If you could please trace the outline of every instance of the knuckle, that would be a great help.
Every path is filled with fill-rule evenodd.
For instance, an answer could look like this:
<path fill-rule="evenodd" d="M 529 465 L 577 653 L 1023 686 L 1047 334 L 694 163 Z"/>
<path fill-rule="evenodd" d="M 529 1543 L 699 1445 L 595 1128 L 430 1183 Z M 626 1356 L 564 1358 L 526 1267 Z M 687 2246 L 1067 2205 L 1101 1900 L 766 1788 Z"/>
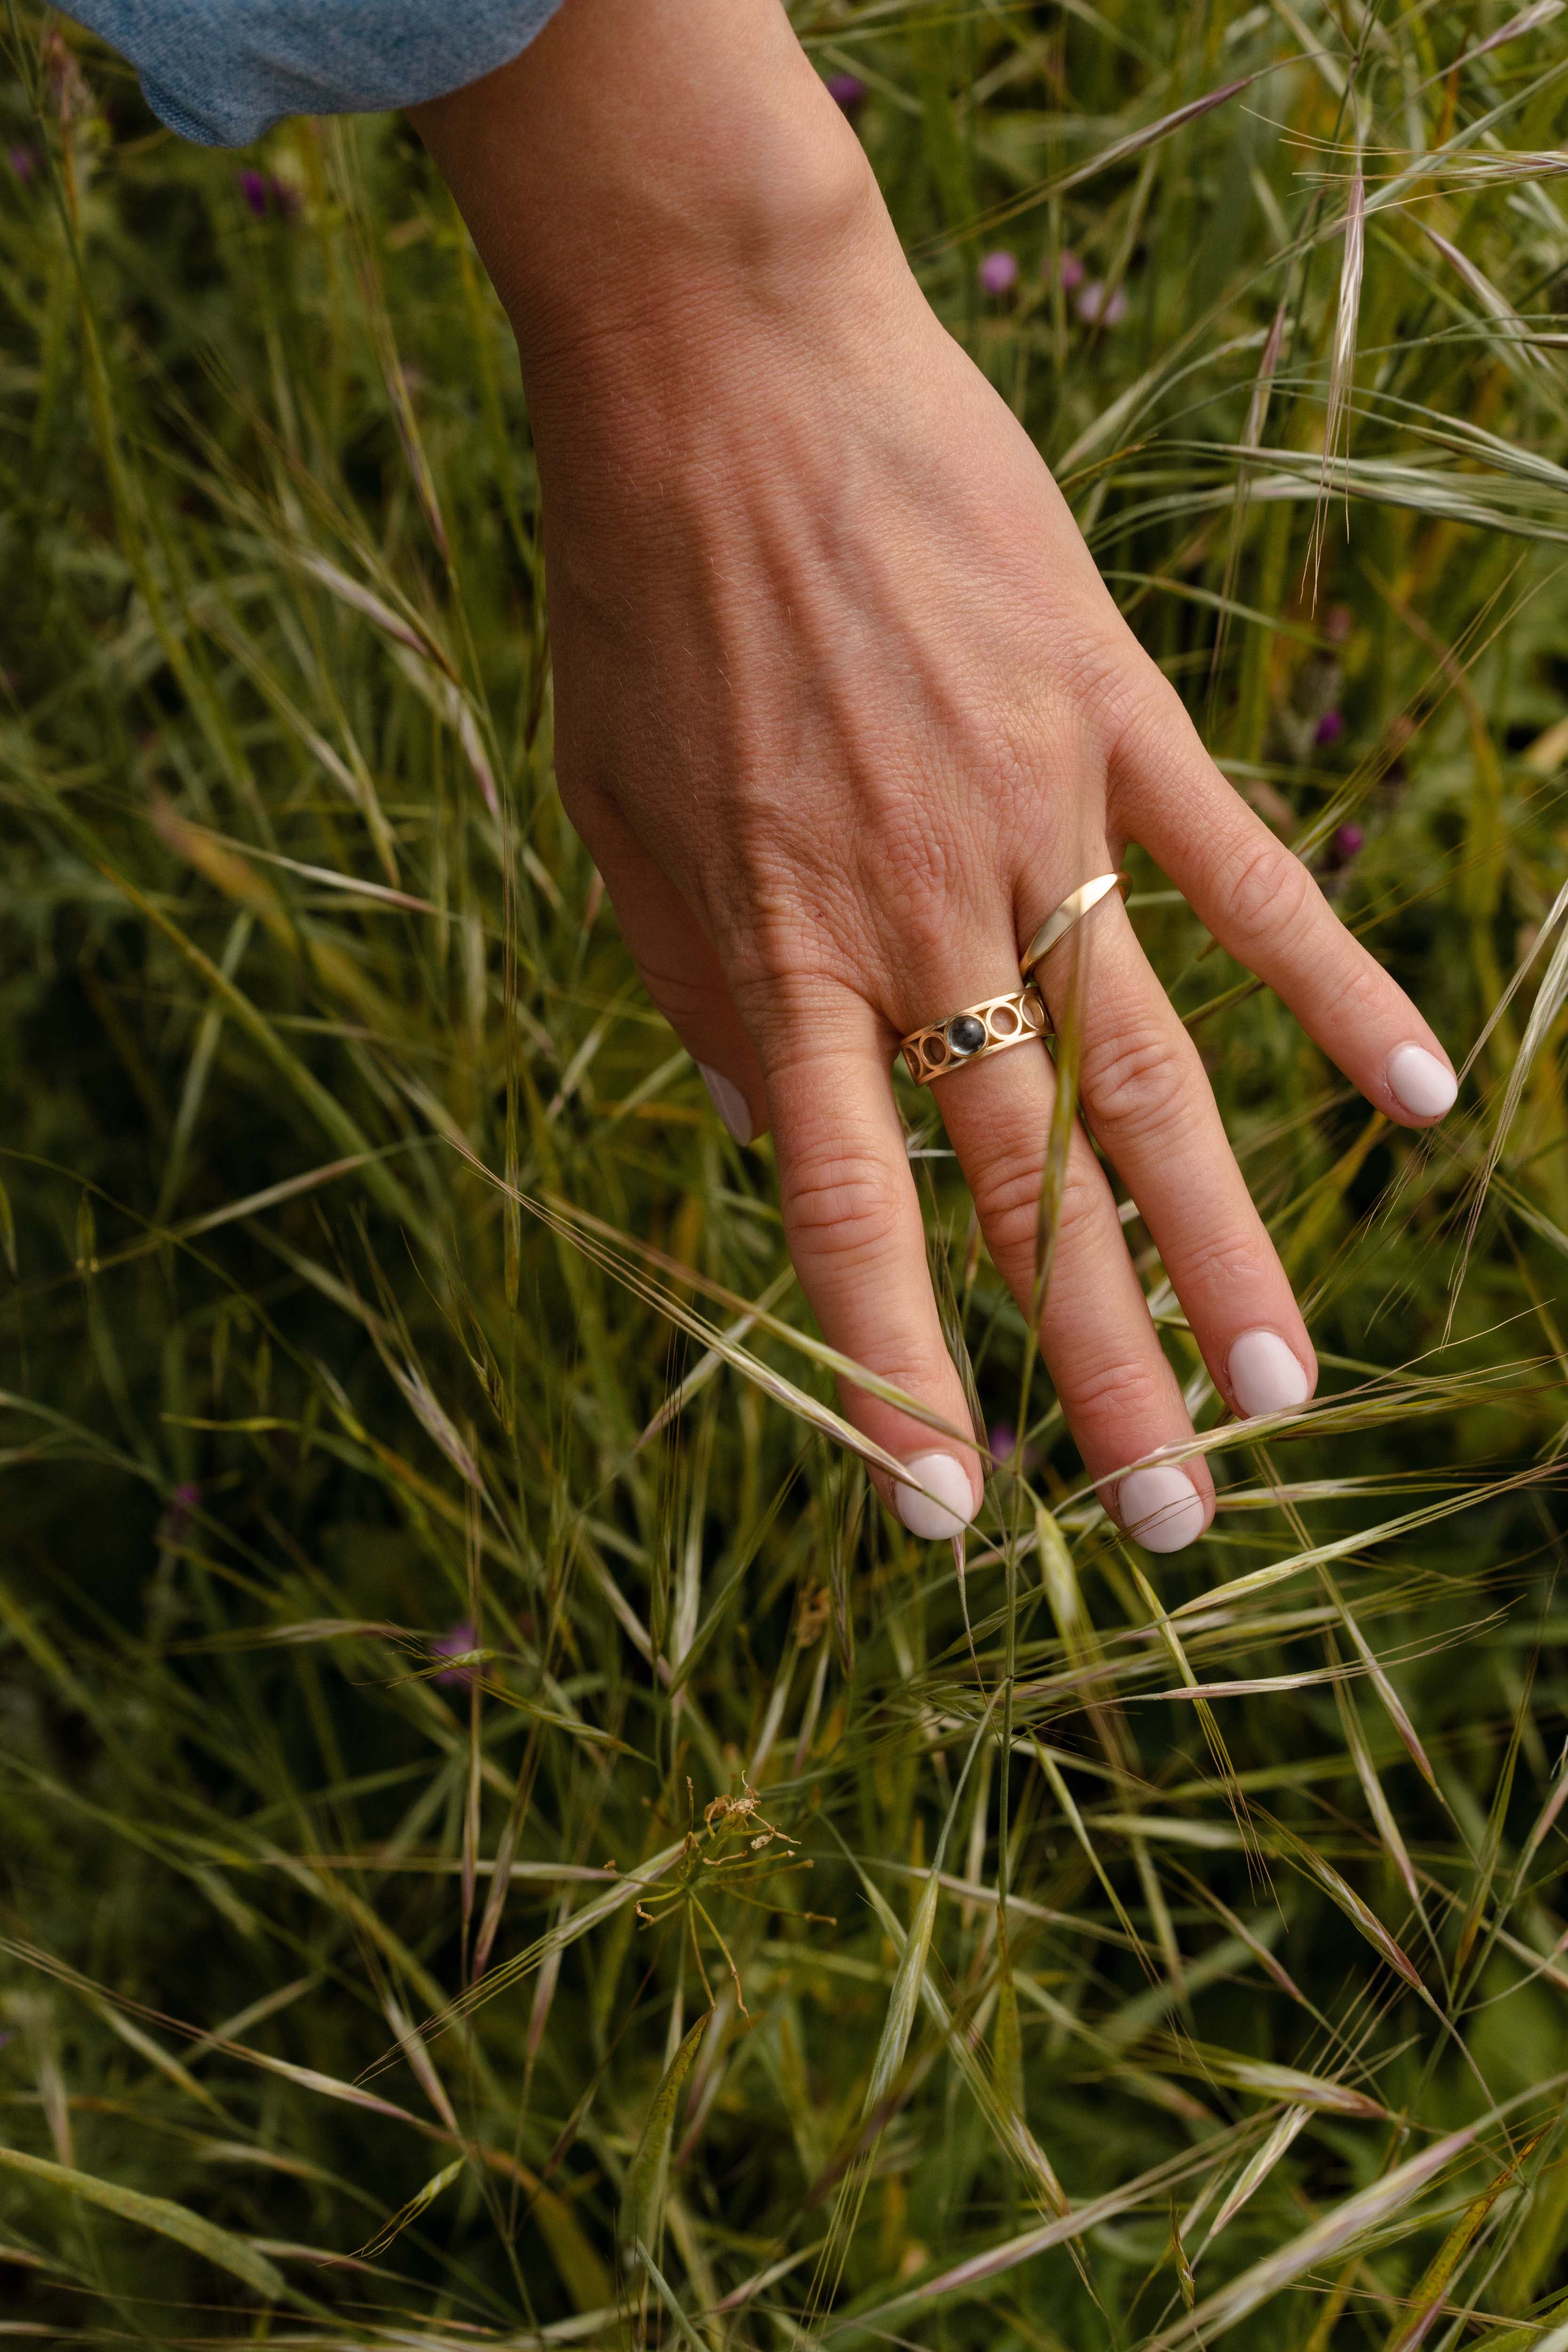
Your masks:
<path fill-rule="evenodd" d="M 1097 1131 L 1134 1139 L 1170 1122 L 1191 1076 L 1183 1056 L 1173 1050 L 1168 1038 L 1149 1027 L 1133 1027 L 1122 1033 L 1086 1042 L 1079 1072 L 1082 1095 Z"/>
<path fill-rule="evenodd" d="M 817 1156 L 791 1154 L 781 1172 L 781 1205 L 793 1249 L 816 1259 L 887 1256 L 898 1244 L 906 1203 L 899 1172 L 873 1155 L 837 1151 Z"/>
<path fill-rule="evenodd" d="M 1000 1160 L 972 1175 L 972 1194 L 994 1260 L 1008 1280 L 1020 1285 L 1034 1269 L 1040 1235 L 1040 1213 L 1047 1171 L 1038 1154 L 1030 1153 L 1010 1161 Z M 1054 1239 L 1058 1252 L 1070 1254 L 1083 1242 L 1092 1244 L 1102 1226 L 1107 1203 L 1103 1184 L 1069 1166 L 1056 1208 Z"/>
<path fill-rule="evenodd" d="M 1321 892 L 1305 865 L 1282 845 L 1271 839 L 1248 838 L 1233 857 L 1224 883 L 1223 899 L 1236 934 L 1250 942 L 1266 935 L 1276 940 L 1297 929 L 1312 898 L 1321 903 Z"/>
<path fill-rule="evenodd" d="M 1180 1288 L 1194 1294 L 1212 1292 L 1225 1299 L 1256 1298 L 1280 1277 L 1278 1261 L 1262 1236 L 1232 1230 L 1195 1235 L 1179 1254 Z"/>
<path fill-rule="evenodd" d="M 1097 700 L 1097 719 L 1102 733 L 1109 783 L 1113 800 L 1135 796 L 1140 777 L 1164 759 L 1173 740 L 1186 740 L 1192 725 L 1178 692 L 1148 658 L 1140 653 L 1133 661 L 1124 661 L 1104 676 Z"/>
<path fill-rule="evenodd" d="M 1163 1359 L 1154 1363 L 1143 1357 L 1112 1353 L 1058 1381 L 1072 1417 L 1079 1425 L 1110 1420 L 1128 1432 L 1127 1457 L 1131 1460 L 1148 1448 L 1139 1430 L 1162 1427 L 1168 1402 Z"/>
<path fill-rule="evenodd" d="M 1113 1205 L 1106 1185 L 1096 1166 L 1091 1173 L 1083 1169 L 1068 1174 L 1058 1208 L 1055 1238 L 1058 1253 L 1069 1254 L 1080 1246 L 1093 1247 L 1116 1232 Z"/>
<path fill-rule="evenodd" d="M 822 1041 L 837 1035 L 845 999 L 845 983 L 837 973 L 821 963 L 802 959 L 793 963 L 781 961 L 765 966 L 731 964 L 725 973 L 730 994 L 742 1018 L 756 1040 L 769 1074 L 781 1073 L 814 1055 L 813 1040 Z"/>
<path fill-rule="evenodd" d="M 1345 934 L 1346 950 L 1343 967 L 1330 978 L 1320 1016 L 1324 1024 L 1354 1031 L 1369 1030 L 1385 1014 L 1393 984 L 1380 966 Z"/>
<path fill-rule="evenodd" d="M 731 989 L 777 998 L 800 996 L 805 1002 L 845 975 L 845 963 L 840 940 L 846 910 L 841 907 L 843 883 L 821 882 L 803 870 L 794 889 L 764 889 L 753 878 L 714 930 L 720 959 Z"/>
<path fill-rule="evenodd" d="M 710 974 L 691 970 L 680 971 L 661 960 L 655 961 L 645 955 L 638 960 L 638 971 L 649 995 L 663 1014 L 679 1032 L 683 1032 L 711 1012 L 721 993 Z"/>
<path fill-rule="evenodd" d="M 1144 754 L 1182 713 L 1179 698 L 1158 671 L 1141 661 L 1123 661 L 1102 669 L 1095 699 L 1096 718 L 1105 735 L 1109 768 L 1116 774 Z"/>
<path fill-rule="evenodd" d="M 955 843 L 939 846 L 934 842 L 921 847 L 909 843 L 889 853 L 883 867 L 881 924 L 905 968 L 913 972 L 941 970 L 952 950 L 955 907 L 963 905 L 963 868 Z"/>
<path fill-rule="evenodd" d="M 1044 1173 L 1038 1159 L 1031 1155 L 1020 1162 L 994 1164 L 973 1174 L 971 1193 L 994 1261 L 1006 1272 L 1023 1259 L 1033 1260 L 1038 1223 Z"/>

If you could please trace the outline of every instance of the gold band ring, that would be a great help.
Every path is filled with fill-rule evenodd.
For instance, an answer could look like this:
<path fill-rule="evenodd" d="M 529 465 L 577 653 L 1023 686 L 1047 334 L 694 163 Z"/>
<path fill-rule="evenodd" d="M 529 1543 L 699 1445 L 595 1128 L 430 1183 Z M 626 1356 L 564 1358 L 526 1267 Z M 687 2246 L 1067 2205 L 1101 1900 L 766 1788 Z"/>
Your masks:
<path fill-rule="evenodd" d="M 1030 982 L 1022 989 L 993 997 L 963 1009 L 941 1022 L 917 1029 L 901 1039 L 900 1048 L 914 1083 L 925 1087 L 937 1077 L 1034 1039 L 1043 1039 L 1049 1028 L 1049 1016 L 1039 992 Z"/>
<path fill-rule="evenodd" d="M 1020 971 L 1026 982 L 1031 979 L 1037 968 L 1081 918 L 1117 887 L 1125 891 L 1129 877 L 1122 872 L 1112 872 L 1092 878 L 1071 892 L 1037 930 L 1020 961 Z"/>

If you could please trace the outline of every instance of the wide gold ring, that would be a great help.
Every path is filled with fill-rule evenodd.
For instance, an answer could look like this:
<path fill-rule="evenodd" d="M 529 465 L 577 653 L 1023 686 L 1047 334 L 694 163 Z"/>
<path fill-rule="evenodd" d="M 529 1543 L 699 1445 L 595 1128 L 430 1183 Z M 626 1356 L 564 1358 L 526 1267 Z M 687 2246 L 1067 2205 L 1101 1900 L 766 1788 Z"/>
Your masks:
<path fill-rule="evenodd" d="M 1129 877 L 1122 872 L 1110 872 L 1090 879 L 1070 893 L 1036 931 L 1020 961 L 1020 971 L 1026 981 L 1029 981 L 1039 964 L 1082 918 L 1114 888 L 1120 887 L 1125 892 Z"/>
<path fill-rule="evenodd" d="M 1043 1039 L 1050 1026 L 1049 1016 L 1040 992 L 1030 982 L 1022 989 L 989 998 L 907 1034 L 899 1047 L 915 1084 L 928 1087 L 935 1078 L 1032 1040 Z"/>

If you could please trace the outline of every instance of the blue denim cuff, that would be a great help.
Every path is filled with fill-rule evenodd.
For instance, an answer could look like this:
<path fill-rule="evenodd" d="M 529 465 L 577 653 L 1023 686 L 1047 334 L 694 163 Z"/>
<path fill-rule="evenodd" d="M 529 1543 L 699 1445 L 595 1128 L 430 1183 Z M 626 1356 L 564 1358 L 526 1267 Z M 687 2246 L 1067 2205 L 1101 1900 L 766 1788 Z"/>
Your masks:
<path fill-rule="evenodd" d="M 164 123 L 185 138 L 206 144 L 235 147 L 253 142 L 287 114 L 379 110 L 419 102 L 461 87 L 516 57 L 556 10 L 556 0 L 71 0 L 68 12 L 121 52 L 135 67 L 150 106 Z"/>

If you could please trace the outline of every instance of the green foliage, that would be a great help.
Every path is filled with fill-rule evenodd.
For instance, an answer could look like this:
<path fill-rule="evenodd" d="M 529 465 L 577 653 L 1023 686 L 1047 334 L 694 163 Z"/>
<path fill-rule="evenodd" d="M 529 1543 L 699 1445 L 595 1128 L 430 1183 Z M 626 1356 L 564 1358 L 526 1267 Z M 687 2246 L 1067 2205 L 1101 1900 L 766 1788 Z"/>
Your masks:
<path fill-rule="evenodd" d="M 537 489 L 506 329 L 421 151 L 396 121 L 289 125 L 240 163 L 163 135 L 108 53 L 22 5 L 0 93 L 0 540 L 4 1557 L 0 1560 L 0 2305 L 40 2340 L 369 2345 L 885 2342 L 1087 2351 L 1237 2340 L 1268 2352 L 1568 2341 L 1563 1601 L 1559 1592 L 1568 1169 L 1561 1055 L 1568 694 L 1568 60 L 1551 9 L 1469 5 L 836 6 L 797 16 L 823 70 L 864 79 L 857 121 L 929 295 L 1048 455 L 1120 600 L 1226 766 L 1469 1063 L 1459 1110 L 1432 1139 L 1390 1132 L 1143 866 L 1131 900 L 1308 1308 L 1326 1377 L 1312 1412 L 1243 1437 L 1221 1414 L 1142 1226 L 1127 1230 L 1222 1488 L 1211 1538 L 1156 1570 L 1126 1551 L 1098 1509 L 921 1097 L 908 1096 L 938 1265 L 1000 1466 L 963 1562 L 910 1542 L 871 1506 L 782 1254 L 768 1148 L 738 1153 L 645 1001 L 554 793 Z M 998 246 L 1021 266 L 1000 296 L 978 274 Z"/>

